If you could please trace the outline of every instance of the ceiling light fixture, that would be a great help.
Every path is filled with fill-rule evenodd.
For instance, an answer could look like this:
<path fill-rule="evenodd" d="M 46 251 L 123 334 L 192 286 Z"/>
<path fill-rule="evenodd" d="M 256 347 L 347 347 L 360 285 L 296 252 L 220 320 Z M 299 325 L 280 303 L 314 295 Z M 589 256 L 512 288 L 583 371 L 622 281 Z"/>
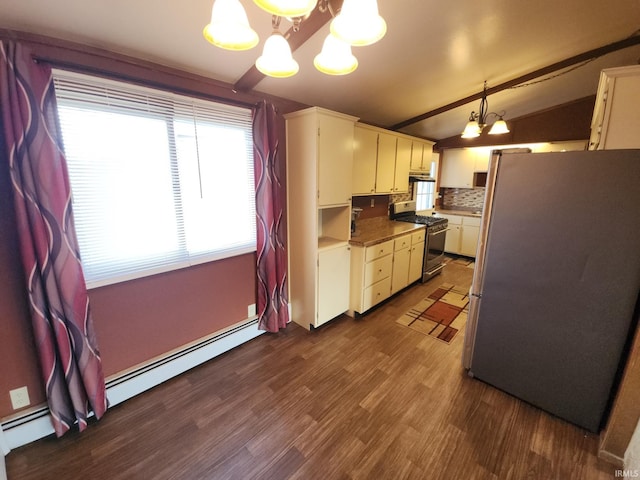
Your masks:
<path fill-rule="evenodd" d="M 462 138 L 474 138 L 479 136 L 486 125 L 488 117 L 492 115 L 498 118 L 494 123 L 488 133 L 492 135 L 499 134 L 510 133 L 507 125 L 503 118 L 506 113 L 504 110 L 499 113 L 491 112 L 486 113 L 488 109 L 487 92 L 487 82 L 485 81 L 479 112 L 472 111 L 470 115 L 469 120 L 462 134 Z"/>
<path fill-rule="evenodd" d="M 272 21 L 272 25 L 274 29 L 273 33 L 265 42 L 263 53 L 255 62 L 257 69 L 264 74 L 276 78 L 285 78 L 295 75 L 299 70 L 299 65 L 293 58 L 289 44 L 279 30 L 280 17 L 274 15 Z"/>
<path fill-rule="evenodd" d="M 329 11 L 332 17 L 329 36 L 325 39 L 322 50 L 314 59 L 314 64 L 319 71 L 332 75 L 343 75 L 353 72 L 359 64 L 350 47 L 370 45 L 380 40 L 386 34 L 386 21 L 379 15 L 377 0 L 344 0 L 341 10 L 335 16 L 329 0 L 253 0 L 256 5 L 273 15 L 272 22 L 274 32 L 265 42 L 263 53 L 256 61 L 256 68 L 265 75 L 282 79 L 296 74 L 299 68 L 292 56 L 287 40 L 279 30 L 280 19 L 284 17 L 293 21 L 293 32 L 298 31 L 299 26 L 316 8 L 321 12 Z M 250 27 L 245 10 L 239 0 L 214 0 L 210 22 L 203 30 L 204 37 L 215 46 L 230 50 L 247 50 L 256 46 L 259 40 L 255 31 Z"/>

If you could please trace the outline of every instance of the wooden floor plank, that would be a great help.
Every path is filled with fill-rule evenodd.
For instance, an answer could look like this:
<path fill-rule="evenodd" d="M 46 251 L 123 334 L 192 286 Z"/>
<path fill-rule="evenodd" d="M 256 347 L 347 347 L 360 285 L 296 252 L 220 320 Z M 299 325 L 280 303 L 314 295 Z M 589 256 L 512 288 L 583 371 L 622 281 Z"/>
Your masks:
<path fill-rule="evenodd" d="M 575 478 L 596 480 L 614 477 L 615 467 L 597 459 L 597 437 L 466 375 L 461 365 L 463 330 L 448 344 L 396 323 L 396 319 L 443 283 L 452 283 L 468 290 L 473 269 L 451 261 L 441 275 L 424 284 L 417 284 L 360 318 L 341 317 L 310 333 L 292 323 L 280 334 L 265 334 L 209 362 L 109 410 L 101 422 L 93 422 L 84 433 L 71 432 L 61 439 L 47 438 L 12 451 L 6 459 L 9 480 L 66 478 L 117 479 L 382 479 L 556 479 Z"/>

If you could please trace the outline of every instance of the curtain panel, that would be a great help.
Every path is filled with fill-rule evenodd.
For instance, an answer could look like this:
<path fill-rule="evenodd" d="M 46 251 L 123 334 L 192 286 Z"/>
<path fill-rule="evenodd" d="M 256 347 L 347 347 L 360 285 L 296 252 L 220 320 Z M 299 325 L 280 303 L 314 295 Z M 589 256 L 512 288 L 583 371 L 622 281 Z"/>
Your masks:
<path fill-rule="evenodd" d="M 256 197 L 257 255 L 257 282 L 258 286 L 257 299 L 257 311 L 259 319 L 259 328 L 271 332 L 276 332 L 285 327 L 289 321 L 288 300 L 286 232 L 285 216 L 286 186 L 280 176 L 277 160 L 279 147 L 276 108 L 263 100 L 255 106 L 253 124 Z"/>
<path fill-rule="evenodd" d="M 51 70 L 48 66 L 35 64 L 28 50 L 17 42 L 0 42 L 0 109 L 14 195 L 21 252 L 27 285 L 34 339 L 56 436 L 61 436 L 76 423 L 81 431 L 85 429 L 90 411 L 99 419 L 108 408 L 101 360 L 97 346 L 85 283 L 80 261 L 71 205 L 71 194 L 65 159 L 59 144 L 56 107 Z"/>

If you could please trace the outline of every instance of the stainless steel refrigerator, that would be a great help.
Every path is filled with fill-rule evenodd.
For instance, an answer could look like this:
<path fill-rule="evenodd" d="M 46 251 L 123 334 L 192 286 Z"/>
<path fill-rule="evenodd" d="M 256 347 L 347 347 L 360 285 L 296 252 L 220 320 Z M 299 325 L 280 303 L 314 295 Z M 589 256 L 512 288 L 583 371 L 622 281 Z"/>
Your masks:
<path fill-rule="evenodd" d="M 600 429 L 631 330 L 640 290 L 640 149 L 551 153 L 495 153 L 490 163 L 481 231 L 470 298 L 470 306 L 464 344 L 463 363 L 472 376 L 568 421 L 594 432 Z"/>

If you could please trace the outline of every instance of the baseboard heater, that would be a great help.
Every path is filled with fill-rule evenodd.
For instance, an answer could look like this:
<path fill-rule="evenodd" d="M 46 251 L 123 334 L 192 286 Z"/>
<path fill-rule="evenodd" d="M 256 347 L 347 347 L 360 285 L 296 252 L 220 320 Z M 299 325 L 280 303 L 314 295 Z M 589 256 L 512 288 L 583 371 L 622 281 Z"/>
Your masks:
<path fill-rule="evenodd" d="M 183 373 L 264 333 L 264 331 L 257 329 L 258 319 L 255 317 L 230 329 L 199 340 L 167 355 L 156 359 L 124 374 L 110 379 L 106 383 L 106 391 L 110 408 Z M 7 444 L 10 449 L 19 447 L 54 433 L 49 410 L 47 406 L 41 406 L 1 423 L 1 427 Z"/>

